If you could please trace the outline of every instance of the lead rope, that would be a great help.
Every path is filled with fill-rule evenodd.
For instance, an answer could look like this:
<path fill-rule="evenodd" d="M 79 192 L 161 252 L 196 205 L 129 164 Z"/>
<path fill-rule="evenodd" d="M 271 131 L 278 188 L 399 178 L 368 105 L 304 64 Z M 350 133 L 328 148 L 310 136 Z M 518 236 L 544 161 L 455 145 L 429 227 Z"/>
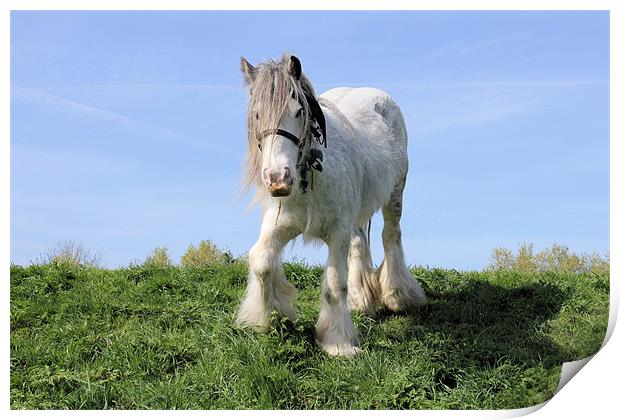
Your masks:
<path fill-rule="evenodd" d="M 277 223 L 279 218 L 281 207 L 281 201 L 279 201 L 278 211 L 276 217 L 275 222 L 276 227 L 277 225 Z"/>

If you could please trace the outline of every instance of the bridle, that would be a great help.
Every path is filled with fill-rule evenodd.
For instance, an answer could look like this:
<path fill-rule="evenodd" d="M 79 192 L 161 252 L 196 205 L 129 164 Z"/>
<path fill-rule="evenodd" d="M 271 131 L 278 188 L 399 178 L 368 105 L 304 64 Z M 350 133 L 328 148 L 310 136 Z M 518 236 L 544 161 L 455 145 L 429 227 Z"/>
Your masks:
<path fill-rule="evenodd" d="M 305 144 L 305 139 L 302 140 L 291 132 L 279 128 L 262 130 L 257 136 L 259 150 L 262 152 L 262 147 L 261 140 L 265 137 L 273 135 L 278 135 L 286 138 L 294 143 L 298 148 L 298 154 L 296 166 L 300 179 L 300 188 L 304 194 L 307 190 L 308 185 L 307 176 L 309 172 L 311 175 L 311 191 L 313 188 L 313 178 L 312 170 L 322 172 L 322 165 L 323 155 L 322 150 L 311 148 L 305 159 L 302 160 Z M 310 141 L 313 139 L 325 147 L 327 147 L 326 131 L 325 124 L 325 118 L 320 106 L 315 98 L 304 89 L 302 89 L 308 105 L 309 111 L 308 115 L 309 121 L 309 132 L 311 137 Z M 309 136 L 307 132 L 306 138 Z"/>
<path fill-rule="evenodd" d="M 258 138 L 258 147 L 261 152 L 262 148 L 261 142 L 262 138 L 272 135 L 279 135 L 284 137 L 292 141 L 296 146 L 300 147 L 300 144 L 303 148 L 303 145 L 299 138 L 293 134 L 287 131 L 277 128 L 279 129 L 268 129 L 263 131 L 259 133 Z"/>

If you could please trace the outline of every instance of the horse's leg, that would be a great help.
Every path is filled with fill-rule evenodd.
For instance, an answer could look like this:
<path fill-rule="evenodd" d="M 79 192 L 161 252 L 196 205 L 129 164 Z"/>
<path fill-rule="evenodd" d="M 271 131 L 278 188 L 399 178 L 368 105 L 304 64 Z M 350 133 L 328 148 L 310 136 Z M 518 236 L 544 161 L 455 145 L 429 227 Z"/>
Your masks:
<path fill-rule="evenodd" d="M 336 238 L 332 237 L 328 243 L 329 253 L 323 281 L 321 297 L 321 308 L 316 327 L 316 333 L 317 341 L 328 354 L 335 356 L 351 357 L 359 351 L 359 340 L 357 332 L 353 324 L 347 302 L 347 259 L 350 243 L 350 233 Z"/>
<path fill-rule="evenodd" d="M 373 274 L 372 262 L 369 245 L 367 238 L 366 227 L 361 227 L 352 234 L 348 259 L 348 302 L 350 309 L 360 311 L 371 316 L 375 314 L 375 307 L 378 302 L 380 288 L 376 278 Z"/>
<path fill-rule="evenodd" d="M 280 316 L 285 316 L 291 319 L 295 319 L 295 310 L 293 303 L 296 290 L 286 279 L 281 263 L 281 253 L 284 247 L 294 236 L 288 229 L 276 226 L 268 213 L 263 220 L 260 237 L 249 253 L 249 272 L 247 288 L 238 312 L 237 325 L 251 326 L 262 330 L 268 326 L 271 311 L 275 309 Z"/>
<path fill-rule="evenodd" d="M 395 187 L 388 202 L 383 208 L 384 225 L 382 235 L 385 258 L 378 270 L 378 277 L 381 290 L 381 301 L 386 308 L 395 312 L 403 312 L 426 303 L 426 296 L 420 284 L 414 279 L 405 262 L 401 239 L 400 221 L 402 212 L 402 198 L 406 177 L 404 177 Z"/>

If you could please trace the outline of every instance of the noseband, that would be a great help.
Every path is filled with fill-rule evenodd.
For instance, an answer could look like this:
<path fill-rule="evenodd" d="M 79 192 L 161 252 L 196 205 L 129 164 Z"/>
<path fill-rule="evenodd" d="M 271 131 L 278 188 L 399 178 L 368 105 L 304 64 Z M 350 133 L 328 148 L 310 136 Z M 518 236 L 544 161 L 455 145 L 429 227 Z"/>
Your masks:
<path fill-rule="evenodd" d="M 305 143 L 296 136 L 288 131 L 278 128 L 276 129 L 268 129 L 259 133 L 257 137 L 259 150 L 262 152 L 262 147 L 261 140 L 265 137 L 272 135 L 277 135 L 285 137 L 294 143 L 298 148 L 298 156 L 296 166 L 298 172 L 300 176 L 300 188 L 304 194 L 307 190 L 308 185 L 307 176 L 309 171 L 313 179 L 312 169 L 322 172 L 322 166 L 323 154 L 321 150 L 311 148 L 306 158 L 302 162 L 303 150 Z M 309 131 L 313 139 L 325 147 L 327 147 L 325 122 L 324 114 L 315 98 L 304 90 L 304 94 L 309 108 Z M 311 184 L 311 190 L 313 185 Z"/>
<path fill-rule="evenodd" d="M 258 147 L 262 152 L 262 147 L 261 142 L 262 138 L 266 137 L 270 135 L 279 135 L 285 137 L 293 142 L 297 147 L 303 146 L 299 138 L 293 134 L 287 131 L 280 129 L 268 129 L 259 133 L 258 138 L 259 144 L 258 142 Z"/>

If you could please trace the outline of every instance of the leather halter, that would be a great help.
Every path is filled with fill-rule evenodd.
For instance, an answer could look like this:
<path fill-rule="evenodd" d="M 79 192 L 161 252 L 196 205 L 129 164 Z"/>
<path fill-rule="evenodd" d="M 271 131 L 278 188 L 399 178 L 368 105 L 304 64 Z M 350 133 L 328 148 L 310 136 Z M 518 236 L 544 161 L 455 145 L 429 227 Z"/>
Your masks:
<path fill-rule="evenodd" d="M 257 137 L 259 150 L 262 151 L 262 147 L 261 140 L 265 137 L 272 135 L 280 135 L 292 141 L 298 148 L 297 168 L 300 175 L 300 185 L 303 194 L 306 192 L 308 184 L 307 177 L 308 172 L 312 173 L 312 169 L 322 172 L 322 166 L 323 152 L 317 149 L 311 149 L 302 163 L 303 148 L 305 145 L 305 141 L 300 140 L 297 136 L 283 129 L 278 128 L 276 129 L 268 129 L 259 133 Z M 306 102 L 308 103 L 309 113 L 308 117 L 310 118 L 308 130 L 313 139 L 325 147 L 327 146 L 325 118 L 320 106 L 315 98 L 304 89 L 303 92 L 306 98 Z"/>
<path fill-rule="evenodd" d="M 279 129 L 268 129 L 261 132 L 259 134 L 257 137 L 259 142 L 258 145 L 258 149 L 262 151 L 261 139 L 265 137 L 271 135 L 279 135 L 285 137 L 290 140 L 299 147 L 301 143 L 299 138 L 293 134 L 287 131 L 277 128 Z"/>

